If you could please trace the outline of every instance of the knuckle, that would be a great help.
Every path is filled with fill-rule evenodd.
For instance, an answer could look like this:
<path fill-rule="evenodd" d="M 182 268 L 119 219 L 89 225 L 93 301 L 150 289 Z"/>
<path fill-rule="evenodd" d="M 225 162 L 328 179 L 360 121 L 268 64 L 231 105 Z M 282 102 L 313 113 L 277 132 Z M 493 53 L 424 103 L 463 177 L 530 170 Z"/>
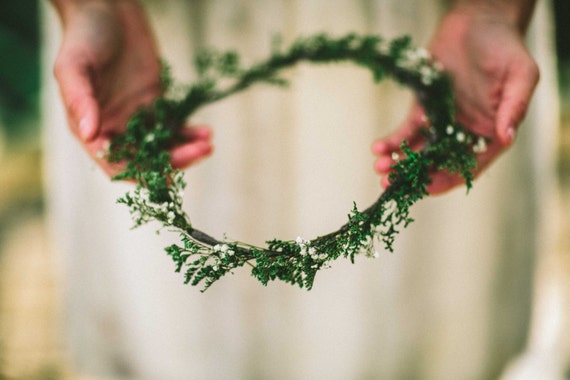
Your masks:
<path fill-rule="evenodd" d="M 56 80 L 61 81 L 65 73 L 66 69 L 66 65 L 64 61 L 60 58 L 57 58 L 54 63 L 53 70 L 53 74 L 56 79 Z"/>

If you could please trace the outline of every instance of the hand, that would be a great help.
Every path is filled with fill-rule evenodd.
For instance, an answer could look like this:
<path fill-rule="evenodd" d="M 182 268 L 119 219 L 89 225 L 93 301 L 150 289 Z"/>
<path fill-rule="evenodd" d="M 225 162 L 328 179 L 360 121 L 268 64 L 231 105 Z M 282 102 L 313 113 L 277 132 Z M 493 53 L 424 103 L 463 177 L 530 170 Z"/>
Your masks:
<path fill-rule="evenodd" d="M 93 0 L 76 3 L 72 1 L 54 1 L 62 17 L 64 28 L 63 42 L 56 60 L 54 71 L 64 103 L 70 128 L 79 139 L 87 151 L 110 176 L 117 174 L 123 167 L 117 164 L 110 164 L 101 155 L 114 135 L 123 132 L 130 115 L 142 106 L 150 104 L 162 91 L 160 80 L 160 65 L 156 45 L 142 9 L 136 2 L 127 0 L 106 1 Z M 211 134 L 208 128 L 187 128 L 184 135 L 187 139 L 171 151 L 172 164 L 179 168 L 189 165 L 210 154 L 212 147 L 210 142 Z"/>
<path fill-rule="evenodd" d="M 539 76 L 536 64 L 524 46 L 522 28 L 500 15 L 472 6 L 463 6 L 452 10 L 443 20 L 430 46 L 430 51 L 453 77 L 456 96 L 457 120 L 473 132 L 491 139 L 486 152 L 477 154 L 478 167 L 476 175 L 483 170 L 513 143 L 518 126 L 524 117 Z M 391 157 L 393 152 L 402 153 L 398 150 L 402 140 L 406 139 L 413 149 L 420 149 L 424 143 L 420 130 L 425 124 L 422 107 L 415 101 L 406 121 L 390 136 L 377 140 L 373 145 L 372 150 L 378 157 L 375 163 L 375 170 L 383 175 L 382 186 L 389 186 L 388 175 L 394 162 Z M 462 183 L 461 177 L 440 171 L 432 173 L 432 182 L 428 189 L 431 194 L 443 193 Z"/>

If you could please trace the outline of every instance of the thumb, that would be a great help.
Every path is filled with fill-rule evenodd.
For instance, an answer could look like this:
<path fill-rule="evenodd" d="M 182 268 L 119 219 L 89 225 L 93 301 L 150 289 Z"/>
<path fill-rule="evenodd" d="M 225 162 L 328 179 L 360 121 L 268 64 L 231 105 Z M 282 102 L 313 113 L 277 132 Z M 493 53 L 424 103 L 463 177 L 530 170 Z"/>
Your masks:
<path fill-rule="evenodd" d="M 524 118 L 533 93 L 539 79 L 539 72 L 535 62 L 529 58 L 523 63 L 519 60 L 514 67 L 508 73 L 504 85 L 501 100 L 497 112 L 496 129 L 496 133 L 500 142 L 505 146 L 510 145 L 514 140 L 516 133 L 516 129 Z"/>
<path fill-rule="evenodd" d="M 54 72 L 59 84 L 60 90 L 67 113 L 73 130 L 84 142 L 89 142 L 94 140 L 98 135 L 100 131 L 100 117 L 99 105 L 93 94 L 94 93 L 91 79 L 87 70 L 76 65 L 68 64 L 56 63 Z"/>

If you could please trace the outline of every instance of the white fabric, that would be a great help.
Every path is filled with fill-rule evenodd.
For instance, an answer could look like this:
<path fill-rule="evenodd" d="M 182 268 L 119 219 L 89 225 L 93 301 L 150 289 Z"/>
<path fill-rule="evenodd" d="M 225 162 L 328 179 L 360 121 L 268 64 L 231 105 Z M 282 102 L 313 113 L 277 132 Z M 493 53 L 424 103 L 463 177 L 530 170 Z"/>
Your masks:
<path fill-rule="evenodd" d="M 464 189 L 422 202 L 412 210 L 416 222 L 399 236 L 395 253 L 382 252 L 378 260 L 358 259 L 355 265 L 340 261 L 318 276 L 311 293 L 276 282 L 264 288 L 249 276 L 245 268 L 215 284 L 205 295 L 185 284 L 161 248 L 178 239 L 164 231 L 157 237 L 153 226 L 131 231 L 127 209 L 114 203 L 130 186 L 109 182 L 92 164 L 68 132 L 53 80 L 48 75 L 45 90 L 46 162 L 51 220 L 61 256 L 65 289 L 68 342 L 77 372 L 113 379 L 438 379 L 468 379 L 497 378 L 508 361 L 523 350 L 529 325 L 534 264 L 545 236 L 538 228 L 547 216 L 539 212 L 552 184 L 552 141 L 545 137 L 555 132 L 555 120 L 544 121 L 550 104 L 534 101 L 516 146 L 478 181 L 467 197 Z M 213 234 L 258 243 L 276 236 L 282 238 L 313 237 L 342 225 L 354 200 L 364 208 L 379 194 L 378 179 L 372 171 L 371 141 L 394 128 L 406 113 L 411 94 L 390 83 L 374 86 L 368 73 L 354 67 L 302 67 L 293 70 L 293 86 L 286 91 L 260 87 L 199 112 L 194 121 L 214 126 L 216 155 L 188 171 L 187 209 L 195 225 Z M 267 55 L 272 36 L 279 32 L 286 44 L 298 35 L 324 31 L 338 35 L 348 32 L 377 33 L 390 37 L 409 33 L 419 45 L 427 42 L 443 9 L 437 1 L 416 0 L 194 1 L 149 1 L 147 6 L 166 58 L 173 64 L 175 77 L 187 82 L 192 77 L 190 64 L 194 50 L 203 45 L 235 49 L 250 63 Z M 47 11 L 46 67 L 50 68 L 61 36 L 54 13 Z M 540 95 L 553 99 L 552 77 L 540 82 Z M 537 50 L 539 61 L 550 52 Z"/>

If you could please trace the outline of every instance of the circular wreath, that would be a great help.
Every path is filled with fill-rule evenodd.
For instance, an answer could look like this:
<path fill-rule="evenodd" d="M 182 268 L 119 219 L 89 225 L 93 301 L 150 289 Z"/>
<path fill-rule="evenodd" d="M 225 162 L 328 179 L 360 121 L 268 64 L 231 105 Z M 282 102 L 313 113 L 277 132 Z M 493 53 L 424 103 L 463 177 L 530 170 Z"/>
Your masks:
<path fill-rule="evenodd" d="M 140 110 L 128 122 L 125 134 L 118 136 L 112 141 L 107 157 L 111 162 L 126 161 L 126 170 L 114 178 L 135 180 L 138 186 L 117 201 L 128 206 L 136 227 L 151 221 L 157 221 L 179 233 L 183 244 L 165 248 L 176 264 L 176 271 L 185 273 L 185 283 L 203 284 L 203 291 L 227 273 L 245 265 L 252 266 L 251 274 L 265 285 L 271 280 L 277 279 L 311 289 L 317 272 L 339 257 L 349 258 L 352 263 L 358 254 L 376 258 L 375 242 L 383 243 L 386 249 L 392 251 L 396 233 L 411 222 L 410 207 L 428 194 L 427 186 L 430 182 L 430 171 L 443 170 L 463 176 L 468 190 L 472 184 L 476 153 L 485 150 L 486 139 L 475 136 L 456 122 L 453 95 L 450 78 L 426 50 L 413 47 L 409 36 L 387 41 L 378 36 L 349 34 L 339 39 L 320 34 L 297 40 L 286 50 L 275 44 L 270 58 L 247 68 L 243 67 L 236 52 L 203 51 L 197 56 L 195 64 L 198 78 L 180 97 L 172 94 L 156 99 L 151 107 Z M 361 211 L 354 205 L 346 223 L 336 231 L 308 240 L 298 237 L 294 240 L 269 240 L 266 247 L 259 247 L 244 242 L 220 240 L 194 227 L 183 209 L 182 199 L 185 186 L 183 172 L 173 169 L 170 163 L 168 149 L 175 144 L 184 121 L 200 108 L 247 89 L 258 82 L 282 86 L 289 83 L 279 75 L 281 70 L 301 62 L 316 63 L 349 62 L 370 70 L 376 83 L 387 77 L 413 90 L 424 109 L 427 118 L 425 130 L 426 145 L 419 151 L 412 151 L 403 140 L 401 147 L 404 156 L 397 160 L 389 177 L 390 185 L 371 206 Z M 163 70 L 165 87 L 172 88 L 168 70 Z"/>

